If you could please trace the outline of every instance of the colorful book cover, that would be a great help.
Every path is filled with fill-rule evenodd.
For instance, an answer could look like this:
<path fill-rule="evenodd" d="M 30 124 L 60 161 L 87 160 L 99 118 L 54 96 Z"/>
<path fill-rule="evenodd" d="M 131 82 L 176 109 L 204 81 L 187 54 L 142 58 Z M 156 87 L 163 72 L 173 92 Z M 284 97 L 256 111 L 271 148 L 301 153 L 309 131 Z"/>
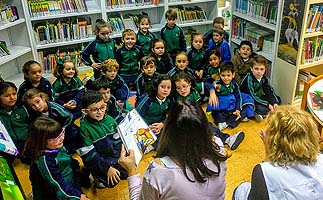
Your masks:
<path fill-rule="evenodd" d="M 323 110 L 323 91 L 316 91 L 312 92 L 309 92 L 310 97 L 311 101 L 311 103 L 313 110 Z"/>
<path fill-rule="evenodd" d="M 10 136 L 1 121 L 0 122 L 0 151 L 2 151 L 9 154 L 14 155 L 16 156 L 18 153 L 18 151 Z"/>

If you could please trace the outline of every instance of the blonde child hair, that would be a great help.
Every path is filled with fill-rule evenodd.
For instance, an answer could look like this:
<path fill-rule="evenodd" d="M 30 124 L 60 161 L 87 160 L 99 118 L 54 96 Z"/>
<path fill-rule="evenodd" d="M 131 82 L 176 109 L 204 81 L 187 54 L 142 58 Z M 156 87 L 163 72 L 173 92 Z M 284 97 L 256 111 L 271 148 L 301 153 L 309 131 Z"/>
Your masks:
<path fill-rule="evenodd" d="M 118 62 L 114 59 L 108 59 L 104 61 L 101 64 L 101 71 L 104 73 L 108 72 L 106 71 L 114 70 L 118 71 L 119 70 L 119 66 Z"/>
<path fill-rule="evenodd" d="M 124 40 L 125 36 L 130 35 L 136 35 L 135 31 L 131 29 L 125 29 L 122 33 L 122 37 Z"/>
<path fill-rule="evenodd" d="M 36 88 L 32 88 L 32 89 L 27 90 L 23 96 L 23 102 L 27 102 L 28 99 L 31 99 L 35 97 L 39 97 L 43 99 L 47 102 L 49 101 L 49 97 L 48 96 L 46 93 L 42 92 Z"/>

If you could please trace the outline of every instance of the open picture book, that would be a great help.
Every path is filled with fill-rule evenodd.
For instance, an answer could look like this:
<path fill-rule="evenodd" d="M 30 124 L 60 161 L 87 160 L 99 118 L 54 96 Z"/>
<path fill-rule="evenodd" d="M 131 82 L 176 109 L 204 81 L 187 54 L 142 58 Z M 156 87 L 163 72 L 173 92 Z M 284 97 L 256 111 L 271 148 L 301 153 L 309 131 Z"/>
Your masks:
<path fill-rule="evenodd" d="M 9 154 L 14 155 L 16 156 L 18 153 L 18 151 L 9 134 L 1 121 L 0 122 L 0 151 L 2 151 Z"/>
<path fill-rule="evenodd" d="M 123 143 L 125 147 L 127 152 L 129 152 L 129 148 L 134 150 L 136 165 L 138 166 L 143 154 L 147 153 L 154 149 L 151 145 L 155 142 L 157 138 L 156 136 L 148 126 L 147 124 L 139 114 L 136 109 L 131 110 L 133 111 L 128 112 L 126 116 L 123 121 L 121 121 L 117 128 Z"/>

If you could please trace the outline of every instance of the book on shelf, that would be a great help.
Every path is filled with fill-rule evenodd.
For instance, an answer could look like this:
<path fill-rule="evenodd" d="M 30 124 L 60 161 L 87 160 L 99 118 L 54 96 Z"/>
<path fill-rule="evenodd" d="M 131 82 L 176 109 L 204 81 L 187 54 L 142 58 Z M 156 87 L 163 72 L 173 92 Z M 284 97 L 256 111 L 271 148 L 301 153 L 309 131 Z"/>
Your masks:
<path fill-rule="evenodd" d="M 179 5 L 174 7 L 175 11 L 176 10 L 178 18 L 178 22 L 181 23 L 187 23 L 192 22 L 205 21 L 207 20 L 207 16 L 205 10 L 202 8 L 198 6 L 191 7 L 181 6 L 183 5 Z"/>
<path fill-rule="evenodd" d="M 0 158 L 0 181 L 1 195 L 1 199 L 8 200 L 14 199 L 15 200 L 23 200 L 25 199 L 22 192 L 21 188 L 19 187 L 19 183 L 17 178 L 15 174 L 14 175 L 14 170 L 12 166 L 11 168 L 5 158 L 1 157 Z"/>
<path fill-rule="evenodd" d="M 306 31 L 307 33 L 314 32 L 320 30 L 321 24 L 322 24 L 322 20 L 323 12 L 322 14 L 323 8 L 323 6 L 321 5 L 313 5 L 310 9 L 307 18 L 306 27 Z"/>
<path fill-rule="evenodd" d="M 131 7 L 136 6 L 141 6 L 150 5 L 152 4 L 157 5 L 159 4 L 159 0 L 107 0 L 107 2 L 106 4 L 108 9 L 119 8 Z"/>
<path fill-rule="evenodd" d="M 0 120 L 0 151 L 16 156 L 19 152 L 6 129 L 2 122 Z"/>
<path fill-rule="evenodd" d="M 119 134 L 124 145 L 126 150 L 129 151 L 129 148 L 130 149 L 134 150 L 136 165 L 138 166 L 143 154 L 147 153 L 152 150 L 153 150 L 152 144 L 156 141 L 157 137 L 156 136 L 148 126 L 141 116 L 139 114 L 136 109 L 131 110 L 133 111 L 128 112 L 126 116 L 123 121 L 120 122 L 117 128 Z"/>
<path fill-rule="evenodd" d="M 323 57 L 323 38 L 305 38 L 303 47 L 304 46 L 302 54 L 301 62 L 302 64 L 307 63 L 318 61 L 322 59 Z"/>
<path fill-rule="evenodd" d="M 0 41 L 0 57 L 8 55 L 10 55 L 9 49 L 8 49 L 5 41 Z"/>
<path fill-rule="evenodd" d="M 19 19 L 18 10 L 17 12 L 17 7 L 13 5 L 8 5 L 1 7 L 1 4 L 0 7 L 0 25 L 5 24 L 11 22 L 12 22 Z"/>

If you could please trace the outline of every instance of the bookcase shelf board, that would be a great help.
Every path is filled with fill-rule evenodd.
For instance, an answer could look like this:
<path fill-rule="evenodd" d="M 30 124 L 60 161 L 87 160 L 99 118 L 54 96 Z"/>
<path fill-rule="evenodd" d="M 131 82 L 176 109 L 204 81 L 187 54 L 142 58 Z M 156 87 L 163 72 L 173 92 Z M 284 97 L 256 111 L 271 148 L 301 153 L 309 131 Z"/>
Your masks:
<path fill-rule="evenodd" d="M 214 1 L 215 0 L 190 0 L 192 1 L 186 0 L 182 0 L 184 1 L 177 1 L 175 2 L 169 1 L 168 5 L 170 6 L 179 5 L 194 4 L 210 3 Z"/>
<path fill-rule="evenodd" d="M 3 30 L 7 29 L 14 26 L 24 23 L 25 23 L 25 19 L 23 18 L 21 18 L 15 21 L 11 22 L 9 22 L 4 24 L 0 24 L 0 31 Z"/>
<path fill-rule="evenodd" d="M 302 69 L 307 69 L 312 67 L 321 66 L 323 65 L 323 59 L 320 60 L 311 62 L 310 62 L 302 64 L 301 63 L 299 67 L 300 71 Z"/>
<path fill-rule="evenodd" d="M 30 47 L 20 46 L 8 46 L 9 52 L 10 50 L 10 55 L 7 55 L 0 58 L 0 65 L 2 65 L 21 56 L 29 52 L 31 52 L 31 48 Z"/>
<path fill-rule="evenodd" d="M 100 14 L 101 12 L 101 10 L 93 10 L 95 11 L 82 12 L 68 13 L 52 15 L 49 15 L 37 17 L 33 17 L 29 20 L 34 21 L 39 21 L 52 19 L 56 19 L 72 17 L 82 16 L 91 15 Z"/>
<path fill-rule="evenodd" d="M 133 10 L 143 10 L 147 9 L 160 8 L 164 7 L 164 4 L 161 4 L 157 5 L 151 5 L 135 6 L 126 7 L 116 8 L 111 8 L 106 10 L 107 13 L 110 14 L 108 13 L 121 12 L 125 12 Z"/>
<path fill-rule="evenodd" d="M 323 36 L 323 32 L 321 31 L 317 31 L 315 32 L 309 33 L 305 33 L 304 38 L 309 38 L 319 36 Z"/>
<path fill-rule="evenodd" d="M 271 30 L 274 31 L 276 31 L 276 25 L 269 23 L 265 22 L 262 20 L 248 16 L 248 15 L 238 12 L 234 12 L 232 13 L 233 15 L 246 20 L 253 23 L 261 26 Z"/>
<path fill-rule="evenodd" d="M 45 49 L 50 48 L 62 46 L 64 46 L 78 44 L 82 43 L 89 42 L 95 39 L 95 37 L 88 37 L 90 38 L 77 39 L 69 41 L 59 42 L 55 42 L 46 44 L 42 44 L 36 45 L 37 50 Z"/>

